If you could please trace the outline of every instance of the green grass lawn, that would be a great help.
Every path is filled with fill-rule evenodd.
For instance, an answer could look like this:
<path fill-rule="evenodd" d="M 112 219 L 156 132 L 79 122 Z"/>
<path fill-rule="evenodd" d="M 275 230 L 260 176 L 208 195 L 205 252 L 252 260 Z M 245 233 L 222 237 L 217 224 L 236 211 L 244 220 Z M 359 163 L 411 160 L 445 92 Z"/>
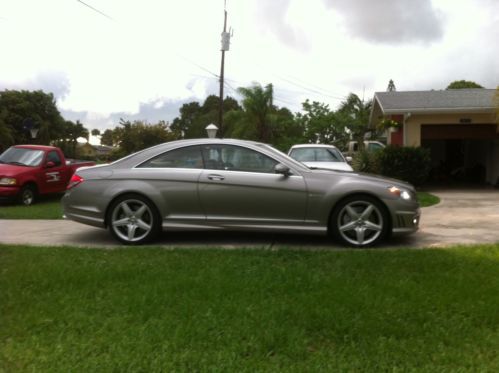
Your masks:
<path fill-rule="evenodd" d="M 440 202 L 440 198 L 436 196 L 426 192 L 417 192 L 417 194 L 418 200 L 422 208 L 423 207 L 428 207 L 439 203 Z"/>
<path fill-rule="evenodd" d="M 36 203 L 30 206 L 26 206 L 15 203 L 4 203 L 0 204 L 0 219 L 62 219 L 62 207 L 60 202 L 62 195 L 58 194 L 59 195 L 41 196 Z"/>
<path fill-rule="evenodd" d="M 172 371 L 286 371 L 307 372 L 330 371 L 499 371 L 499 245 L 463 248 L 416 250 L 282 251 L 236 250 L 168 250 L 152 248 L 131 248 L 112 250 L 36 247 L 0 247 L 0 371 L 12 372 L 27 371 L 136 371 L 149 372 Z"/>

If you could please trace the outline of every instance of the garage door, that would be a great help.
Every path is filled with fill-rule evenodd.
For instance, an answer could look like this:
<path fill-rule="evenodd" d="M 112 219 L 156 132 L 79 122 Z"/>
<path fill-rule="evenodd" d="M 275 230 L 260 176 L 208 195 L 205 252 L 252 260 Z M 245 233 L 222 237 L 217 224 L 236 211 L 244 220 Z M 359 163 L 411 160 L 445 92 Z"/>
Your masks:
<path fill-rule="evenodd" d="M 497 130 L 496 131 L 497 126 L 488 124 L 474 124 L 470 125 L 421 125 L 421 140 L 428 140 L 461 139 L 476 139 L 474 140 L 483 139 L 493 139 L 498 137 Z"/>

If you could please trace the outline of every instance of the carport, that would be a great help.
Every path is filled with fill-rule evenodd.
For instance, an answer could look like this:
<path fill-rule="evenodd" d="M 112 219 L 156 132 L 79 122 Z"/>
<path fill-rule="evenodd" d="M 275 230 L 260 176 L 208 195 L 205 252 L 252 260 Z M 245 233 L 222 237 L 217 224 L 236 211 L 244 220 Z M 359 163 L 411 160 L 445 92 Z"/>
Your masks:
<path fill-rule="evenodd" d="M 396 121 L 401 124 L 399 129 L 386 132 L 388 144 L 404 146 L 422 146 L 430 150 L 432 162 L 431 182 L 446 185 L 458 183 L 495 185 L 499 183 L 499 128 L 496 122 L 494 101 L 495 89 L 459 89 L 457 90 L 398 92 L 380 92 L 375 94 L 373 108 L 371 115 L 371 126 L 375 126 L 381 119 L 388 118 Z"/>

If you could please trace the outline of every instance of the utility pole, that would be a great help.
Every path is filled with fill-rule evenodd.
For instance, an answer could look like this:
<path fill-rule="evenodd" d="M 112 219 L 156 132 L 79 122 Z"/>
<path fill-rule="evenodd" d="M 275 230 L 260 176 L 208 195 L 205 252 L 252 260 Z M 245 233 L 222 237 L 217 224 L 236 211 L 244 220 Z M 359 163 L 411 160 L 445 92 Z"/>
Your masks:
<path fill-rule="evenodd" d="M 221 36 L 222 37 L 221 44 L 221 61 L 220 82 L 219 105 L 219 127 L 220 135 L 222 138 L 224 133 L 223 128 L 223 113 L 224 79 L 224 71 L 225 55 L 225 51 L 229 51 L 230 41 L 230 34 L 227 30 L 227 19 L 226 0 L 224 2 L 224 23 L 223 30 Z"/>

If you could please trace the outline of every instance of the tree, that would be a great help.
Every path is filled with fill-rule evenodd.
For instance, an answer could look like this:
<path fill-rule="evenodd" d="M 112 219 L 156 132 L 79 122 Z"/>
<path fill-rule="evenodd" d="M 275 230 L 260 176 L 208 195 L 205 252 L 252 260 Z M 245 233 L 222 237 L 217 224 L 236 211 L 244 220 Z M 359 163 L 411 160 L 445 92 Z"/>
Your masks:
<path fill-rule="evenodd" d="M 53 94 L 40 91 L 26 91 L 6 90 L 0 92 L 0 107 L 2 111 L 2 116 L 0 126 L 2 133 L 2 143 L 30 143 L 34 141 L 31 136 L 29 127 L 34 126 L 39 130 L 37 135 L 36 142 L 40 144 L 49 144 L 53 141 L 60 139 L 63 133 L 62 129 L 64 121 L 57 108 Z"/>
<path fill-rule="evenodd" d="M 454 81 L 449 84 L 446 89 L 446 90 L 455 89 L 477 88 L 485 88 L 480 85 L 472 81 L 460 80 L 458 81 Z"/>
<path fill-rule="evenodd" d="M 392 79 L 390 79 L 388 84 L 387 89 L 386 91 L 388 92 L 392 92 L 396 91 L 396 88 L 394 83 Z"/>
<path fill-rule="evenodd" d="M 144 149 L 161 143 L 175 140 L 179 138 L 179 134 L 170 130 L 168 123 L 161 121 L 154 125 L 141 121 L 136 121 L 132 122 L 121 119 L 120 122 L 120 127 L 115 128 L 112 135 L 114 144 L 119 146 L 119 156 L 124 156 Z M 103 137 L 106 135 L 107 129 L 104 133 Z"/>
<path fill-rule="evenodd" d="M 211 95 L 207 97 L 202 106 L 197 102 L 184 103 L 180 109 L 180 117 L 175 118 L 172 123 L 171 130 L 174 132 L 180 133 L 182 138 L 193 138 L 206 137 L 205 127 L 211 123 L 218 124 L 219 100 L 219 96 Z M 226 97 L 223 102 L 224 112 L 224 118 L 227 113 L 233 110 L 239 110 L 241 109 L 236 100 L 230 97 Z M 223 137 L 225 133 L 219 133 L 218 136 Z"/>
<path fill-rule="evenodd" d="M 272 132 L 270 120 L 269 116 L 275 109 L 273 105 L 273 88 L 272 84 L 269 84 L 264 87 L 256 83 L 249 87 L 240 87 L 236 90 L 243 96 L 242 104 L 246 117 L 254 123 L 256 127 L 257 140 L 261 141 L 265 143 L 270 143 Z"/>
<path fill-rule="evenodd" d="M 310 103 L 308 99 L 301 105 L 305 114 L 297 114 L 296 120 L 301 123 L 305 133 L 304 132 L 305 141 L 312 143 L 334 144 L 340 148 L 344 146 L 348 140 L 348 134 L 346 131 L 346 124 L 340 120 L 340 116 L 330 109 L 328 105 L 323 103 L 315 102 Z"/>
<path fill-rule="evenodd" d="M 10 146 L 14 144 L 14 139 L 12 135 L 12 131 L 5 121 L 5 118 L 7 114 L 6 110 L 0 108 L 0 153 L 1 153 Z"/>
<path fill-rule="evenodd" d="M 276 107 L 274 112 L 270 115 L 272 134 L 272 145 L 283 152 L 287 152 L 292 145 L 305 142 L 304 131 L 304 127 L 302 123 L 296 120 L 292 112 L 286 108 L 278 108 Z"/>
<path fill-rule="evenodd" d="M 106 129 L 102 134 L 100 141 L 101 145 L 112 146 L 116 145 L 115 144 L 113 140 L 113 130 L 109 129 Z"/>
<path fill-rule="evenodd" d="M 91 135 L 96 137 L 99 136 L 100 136 L 100 130 L 96 129 L 92 129 L 91 131 Z"/>
<path fill-rule="evenodd" d="M 59 139 L 55 144 L 60 147 L 66 155 L 73 158 L 77 156 L 77 147 L 79 138 L 86 138 L 88 143 L 88 138 L 89 132 L 78 119 L 76 123 L 71 121 L 64 121 L 62 133 Z"/>
<path fill-rule="evenodd" d="M 372 105 L 372 100 L 365 102 L 362 100 L 354 93 L 350 93 L 346 100 L 342 102 L 339 109 L 336 114 L 339 116 L 338 120 L 345 124 L 354 140 L 358 141 L 359 147 L 362 151 L 363 146 L 363 142 L 367 133 L 374 131 L 368 127 L 370 114 Z"/>

